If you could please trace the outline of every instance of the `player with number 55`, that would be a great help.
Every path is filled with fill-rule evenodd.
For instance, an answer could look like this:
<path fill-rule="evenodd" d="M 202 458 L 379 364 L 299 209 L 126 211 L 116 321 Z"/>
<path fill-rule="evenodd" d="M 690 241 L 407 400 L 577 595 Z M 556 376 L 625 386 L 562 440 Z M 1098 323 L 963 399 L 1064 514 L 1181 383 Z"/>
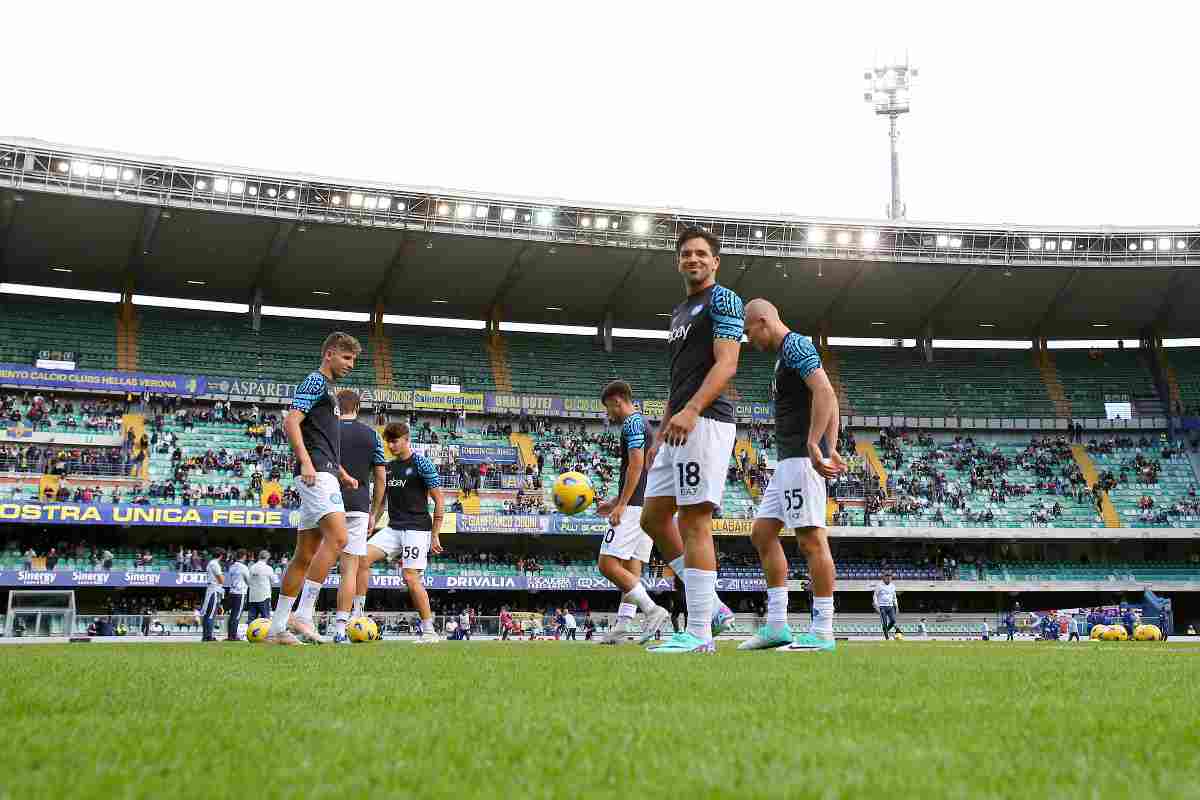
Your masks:
<path fill-rule="evenodd" d="M 778 353 L 771 393 L 775 401 L 777 466 L 757 512 L 751 536 L 762 562 L 768 585 L 767 623 L 749 640 L 739 645 L 739 650 L 777 649 L 787 652 L 833 651 L 833 591 L 835 571 L 825 528 L 827 496 L 825 480 L 844 472 L 845 466 L 837 450 L 840 416 L 837 399 L 811 339 L 791 331 L 781 320 L 777 308 L 766 299 L 755 299 L 746 305 L 745 333 L 758 350 Z M 813 590 L 813 619 L 811 631 L 794 636 L 787 622 L 787 560 L 778 536 L 784 527 L 794 528 L 799 546 L 806 557 Z"/>

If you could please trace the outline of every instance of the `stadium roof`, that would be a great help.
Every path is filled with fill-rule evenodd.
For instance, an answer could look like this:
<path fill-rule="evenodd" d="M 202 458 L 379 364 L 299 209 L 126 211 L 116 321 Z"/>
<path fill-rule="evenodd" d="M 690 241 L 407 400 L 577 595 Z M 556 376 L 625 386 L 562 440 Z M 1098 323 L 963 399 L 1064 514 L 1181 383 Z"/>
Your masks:
<path fill-rule="evenodd" d="M 682 294 L 671 247 L 679 229 L 699 223 L 721 236 L 725 252 L 719 279 L 745 296 L 773 298 L 796 328 L 842 336 L 972 338 L 1030 338 L 1037 331 L 1050 338 L 1134 338 L 1151 324 L 1168 337 L 1194 336 L 1200 328 L 1200 311 L 1182 300 L 1200 287 L 1200 228 L 1051 228 L 731 215 L 705 211 L 624 207 L 336 179 L 158 159 L 0 137 L 0 281 L 114 291 L 128 284 L 142 294 L 244 302 L 260 287 L 268 304 L 370 311 L 381 294 L 387 313 L 481 319 L 498 303 L 506 320 L 595 326 L 610 311 L 616 327 L 657 328 Z"/>

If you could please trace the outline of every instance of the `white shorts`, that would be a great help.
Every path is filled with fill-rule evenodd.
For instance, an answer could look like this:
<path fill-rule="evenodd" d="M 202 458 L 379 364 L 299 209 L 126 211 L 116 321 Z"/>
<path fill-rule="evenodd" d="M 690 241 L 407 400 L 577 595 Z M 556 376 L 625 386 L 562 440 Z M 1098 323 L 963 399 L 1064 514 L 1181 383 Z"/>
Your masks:
<path fill-rule="evenodd" d="M 689 506 L 707 502 L 719 507 L 721 503 L 736 437 L 736 427 L 733 423 L 717 421 L 701 417 L 683 446 L 661 445 L 647 477 L 645 497 L 674 497 L 678 506 Z"/>
<path fill-rule="evenodd" d="M 787 528 L 826 527 L 827 493 L 825 479 L 816 472 L 809 457 L 794 457 L 779 462 L 757 510 L 756 518 L 781 520 Z"/>
<path fill-rule="evenodd" d="M 359 556 L 365 556 L 367 552 L 367 540 L 369 533 L 368 527 L 369 523 L 369 514 L 365 512 L 346 512 L 348 535 L 347 543 L 343 552 L 348 555 Z"/>
<path fill-rule="evenodd" d="M 626 560 L 635 558 L 644 563 L 649 562 L 653 542 L 640 526 L 641 507 L 627 506 L 624 511 L 619 524 L 616 528 L 610 527 L 603 539 L 600 549 L 600 554 Z"/>
<path fill-rule="evenodd" d="M 388 527 L 370 537 L 367 544 L 383 550 L 390 559 L 399 552 L 403 569 L 425 570 L 432 539 L 431 531 L 405 530 L 398 530 Z"/>
<path fill-rule="evenodd" d="M 300 495 L 301 501 L 297 530 L 302 531 L 317 529 L 321 520 L 328 514 L 336 512 L 344 512 L 344 506 L 339 482 L 336 476 L 323 472 L 317 472 L 315 484 L 310 487 L 297 477 L 293 484 Z"/>

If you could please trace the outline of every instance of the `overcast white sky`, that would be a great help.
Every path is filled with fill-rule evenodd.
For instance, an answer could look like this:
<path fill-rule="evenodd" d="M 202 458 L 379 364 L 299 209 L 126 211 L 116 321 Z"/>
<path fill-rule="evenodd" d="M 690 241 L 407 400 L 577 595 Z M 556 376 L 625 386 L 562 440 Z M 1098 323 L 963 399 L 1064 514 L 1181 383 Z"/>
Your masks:
<path fill-rule="evenodd" d="M 1198 224 L 1193 198 L 1200 180 L 1195 127 L 1196 33 L 1200 4 L 1052 3 L 697 2 L 275 3 L 20 3 L 7 10 L 0 60 L 10 78 L 0 106 L 0 134 L 191 159 L 375 180 L 617 203 L 882 218 L 889 198 L 886 126 L 862 100 L 864 66 L 907 52 L 920 71 L 911 114 L 902 120 L 901 179 L 910 219 L 1048 224 Z"/>

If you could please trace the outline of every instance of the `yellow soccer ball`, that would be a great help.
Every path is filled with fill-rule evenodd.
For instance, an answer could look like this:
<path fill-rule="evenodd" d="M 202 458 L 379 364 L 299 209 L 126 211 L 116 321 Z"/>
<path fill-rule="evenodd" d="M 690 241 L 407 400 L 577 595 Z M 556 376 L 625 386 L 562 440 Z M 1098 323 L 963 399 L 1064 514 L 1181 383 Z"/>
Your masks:
<path fill-rule="evenodd" d="M 582 512 L 592 505 L 595 500 L 595 493 L 586 476 L 578 472 L 567 472 L 557 478 L 552 489 L 552 495 L 555 506 L 559 512 L 568 515 L 573 515 Z"/>
<path fill-rule="evenodd" d="M 1101 640 L 1109 627 L 1102 624 L 1098 624 L 1093 626 L 1090 633 L 1090 638 L 1093 640 Z"/>
<path fill-rule="evenodd" d="M 894 635 L 894 639 L 897 641 L 903 641 L 905 637 L 901 631 L 897 630 Z"/>
<path fill-rule="evenodd" d="M 1102 637 L 1104 641 L 1124 641 L 1128 640 L 1128 634 L 1124 627 L 1119 625 L 1114 625 L 1107 628 Z"/>
<path fill-rule="evenodd" d="M 246 632 L 246 638 L 248 642 L 256 643 L 265 641 L 269 632 L 270 626 L 270 620 L 265 618 L 257 618 L 248 625 Z"/>
<path fill-rule="evenodd" d="M 347 634 L 349 639 L 353 642 L 359 643 L 371 641 L 378 638 L 378 629 L 375 623 L 369 618 L 364 616 L 351 619 L 347 625 Z"/>
<path fill-rule="evenodd" d="M 1134 628 L 1134 640 L 1139 641 L 1160 641 L 1162 637 L 1161 631 L 1156 625 L 1150 624 L 1142 624 Z"/>

